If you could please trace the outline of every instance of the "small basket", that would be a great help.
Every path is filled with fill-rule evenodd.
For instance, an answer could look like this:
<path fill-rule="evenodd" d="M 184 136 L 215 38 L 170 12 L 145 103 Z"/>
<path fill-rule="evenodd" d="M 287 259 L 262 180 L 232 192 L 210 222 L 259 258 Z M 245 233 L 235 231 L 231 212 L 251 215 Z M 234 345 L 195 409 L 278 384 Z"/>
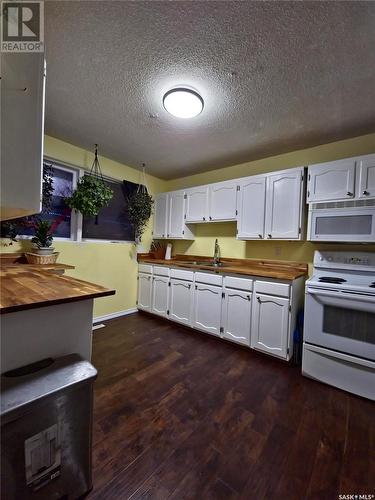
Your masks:
<path fill-rule="evenodd" d="M 55 252 L 51 254 L 47 255 L 41 255 L 33 253 L 26 252 L 25 254 L 27 260 L 29 264 L 39 265 L 43 265 L 54 264 L 59 256 L 59 252 Z"/>

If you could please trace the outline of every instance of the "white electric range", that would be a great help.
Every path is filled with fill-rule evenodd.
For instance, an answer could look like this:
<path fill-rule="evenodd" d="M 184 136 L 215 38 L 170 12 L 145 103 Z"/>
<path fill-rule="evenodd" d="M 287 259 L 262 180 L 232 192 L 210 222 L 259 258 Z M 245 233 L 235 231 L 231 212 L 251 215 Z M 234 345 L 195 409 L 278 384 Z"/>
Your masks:
<path fill-rule="evenodd" d="M 365 252 L 334 252 L 316 251 L 314 255 L 314 265 L 313 276 L 306 281 L 305 298 L 304 338 L 302 364 L 302 374 L 375 401 L 375 253 Z"/>

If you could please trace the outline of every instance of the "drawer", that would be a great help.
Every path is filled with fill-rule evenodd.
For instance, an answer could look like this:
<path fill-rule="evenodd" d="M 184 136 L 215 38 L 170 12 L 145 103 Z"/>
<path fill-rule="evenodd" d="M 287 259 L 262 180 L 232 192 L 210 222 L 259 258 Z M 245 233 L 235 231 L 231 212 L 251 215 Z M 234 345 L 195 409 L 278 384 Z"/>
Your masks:
<path fill-rule="evenodd" d="M 139 272 L 147 273 L 151 274 L 152 272 L 152 265 L 148 264 L 139 264 L 138 268 Z"/>
<path fill-rule="evenodd" d="M 253 289 L 253 280 L 244 278 L 225 276 L 224 279 L 224 286 L 226 287 L 247 291 L 252 291 Z"/>
<path fill-rule="evenodd" d="M 189 281 L 193 281 L 194 276 L 194 272 L 189 270 L 177 269 L 173 269 L 172 267 L 171 272 L 171 277 L 174 278 Z"/>
<path fill-rule="evenodd" d="M 255 292 L 284 297 L 290 297 L 290 286 L 289 284 L 273 282 L 261 281 L 255 281 Z"/>
<path fill-rule="evenodd" d="M 163 266 L 153 266 L 153 274 L 159 276 L 164 276 L 169 277 L 170 275 L 170 268 Z"/>
<path fill-rule="evenodd" d="M 200 272 L 196 272 L 195 275 L 195 281 L 198 283 L 202 283 L 216 285 L 222 286 L 222 276 L 217 274 L 206 273 Z"/>

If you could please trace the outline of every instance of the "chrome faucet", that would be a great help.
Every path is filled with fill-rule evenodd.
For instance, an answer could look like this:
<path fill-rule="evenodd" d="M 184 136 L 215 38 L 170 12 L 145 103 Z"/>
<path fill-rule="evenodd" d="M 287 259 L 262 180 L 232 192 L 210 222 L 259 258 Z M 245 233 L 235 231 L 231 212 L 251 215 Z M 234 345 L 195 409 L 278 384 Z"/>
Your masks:
<path fill-rule="evenodd" d="M 214 265 L 216 265 L 220 264 L 220 248 L 218 243 L 218 239 L 216 239 L 215 242 L 214 252 L 213 261 Z"/>

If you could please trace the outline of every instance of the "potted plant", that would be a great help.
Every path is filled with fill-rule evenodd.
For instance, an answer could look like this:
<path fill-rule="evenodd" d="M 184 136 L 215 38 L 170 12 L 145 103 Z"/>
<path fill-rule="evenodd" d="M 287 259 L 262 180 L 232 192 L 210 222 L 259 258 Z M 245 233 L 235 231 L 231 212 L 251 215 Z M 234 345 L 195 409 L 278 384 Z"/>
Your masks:
<path fill-rule="evenodd" d="M 103 180 L 95 176 L 89 175 L 84 175 L 77 183 L 77 187 L 70 197 L 64 199 L 69 207 L 78 211 L 87 216 L 97 216 L 101 208 L 108 205 L 113 196 L 113 191 L 107 186 Z"/>
<path fill-rule="evenodd" d="M 139 185 L 138 190 L 128 197 L 128 216 L 129 220 L 133 226 L 135 234 L 135 244 L 140 244 L 142 236 L 146 228 L 148 221 L 151 218 L 154 201 L 144 185 Z"/>
<path fill-rule="evenodd" d="M 53 254 L 54 249 L 52 246 L 53 239 L 52 232 L 53 231 L 52 227 L 53 225 L 49 221 L 37 219 L 37 220 L 34 224 L 35 231 L 34 236 L 31 240 L 34 246 L 36 253 L 40 255 L 49 255 Z"/>

